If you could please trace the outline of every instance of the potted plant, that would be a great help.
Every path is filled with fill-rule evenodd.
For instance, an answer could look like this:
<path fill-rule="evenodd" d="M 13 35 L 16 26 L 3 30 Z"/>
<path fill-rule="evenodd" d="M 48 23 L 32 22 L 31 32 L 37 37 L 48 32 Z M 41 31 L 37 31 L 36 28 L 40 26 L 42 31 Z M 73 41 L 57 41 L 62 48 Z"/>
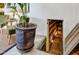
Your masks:
<path fill-rule="evenodd" d="M 27 7 L 28 9 L 27 4 L 29 3 L 17 3 L 21 10 L 22 14 L 23 15 L 20 15 L 17 13 L 18 17 L 19 17 L 20 21 L 16 26 L 16 42 L 17 46 L 16 44 L 17 49 L 24 51 L 29 51 L 33 48 L 34 44 L 35 34 L 37 25 L 32 23 L 29 23 L 30 18 L 26 15 L 27 11 Z M 17 9 L 15 7 L 16 13 L 17 11 Z"/>

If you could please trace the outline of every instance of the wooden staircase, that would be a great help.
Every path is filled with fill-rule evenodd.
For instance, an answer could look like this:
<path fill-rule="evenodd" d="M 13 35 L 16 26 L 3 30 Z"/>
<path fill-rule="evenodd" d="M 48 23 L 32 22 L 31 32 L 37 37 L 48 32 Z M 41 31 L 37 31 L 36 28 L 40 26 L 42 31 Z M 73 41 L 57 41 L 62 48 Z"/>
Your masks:
<path fill-rule="evenodd" d="M 76 47 L 78 43 L 79 45 L 79 22 L 72 30 L 68 35 L 65 40 L 65 50 L 64 54 L 68 55 L 68 54 L 72 53 L 71 52 L 75 47 L 75 45 Z"/>
<path fill-rule="evenodd" d="M 60 26 L 56 26 L 58 27 L 56 32 L 57 32 L 55 35 L 54 39 L 51 39 L 54 41 L 50 41 L 53 43 L 50 44 L 50 48 L 49 53 L 57 54 L 58 55 L 63 54 L 62 49 L 62 44 L 63 46 L 62 41 L 62 27 Z"/>
<path fill-rule="evenodd" d="M 48 37 L 46 41 L 46 46 L 44 43 L 44 47 L 43 45 L 42 50 L 43 50 L 51 54 L 60 55 L 64 54 L 63 53 L 63 21 L 62 20 L 54 19 L 48 19 Z"/>

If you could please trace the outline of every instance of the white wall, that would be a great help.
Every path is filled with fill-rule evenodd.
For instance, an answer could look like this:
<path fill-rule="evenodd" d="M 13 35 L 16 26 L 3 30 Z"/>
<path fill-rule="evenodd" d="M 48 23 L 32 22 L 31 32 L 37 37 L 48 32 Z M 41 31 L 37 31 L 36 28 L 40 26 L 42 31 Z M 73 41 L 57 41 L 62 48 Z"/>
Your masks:
<path fill-rule="evenodd" d="M 64 34 L 64 38 L 67 36 L 72 29 L 79 21 L 79 4 L 75 4 L 69 3 L 71 4 L 66 3 L 60 4 L 62 3 L 31 3 L 30 6 L 30 16 L 32 17 L 31 21 L 38 24 L 37 32 L 35 33 L 40 34 L 46 35 L 47 31 L 47 19 L 50 18 L 55 19 L 59 19 L 64 20 L 63 25 Z"/>

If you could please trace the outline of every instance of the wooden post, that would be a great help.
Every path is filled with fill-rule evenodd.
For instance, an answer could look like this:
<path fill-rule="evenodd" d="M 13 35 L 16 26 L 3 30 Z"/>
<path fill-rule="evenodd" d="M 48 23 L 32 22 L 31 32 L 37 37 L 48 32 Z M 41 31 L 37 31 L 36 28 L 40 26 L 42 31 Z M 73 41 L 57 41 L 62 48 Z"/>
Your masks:
<path fill-rule="evenodd" d="M 48 24 L 48 29 L 46 41 L 46 51 L 49 52 L 49 20 L 47 24 Z"/>

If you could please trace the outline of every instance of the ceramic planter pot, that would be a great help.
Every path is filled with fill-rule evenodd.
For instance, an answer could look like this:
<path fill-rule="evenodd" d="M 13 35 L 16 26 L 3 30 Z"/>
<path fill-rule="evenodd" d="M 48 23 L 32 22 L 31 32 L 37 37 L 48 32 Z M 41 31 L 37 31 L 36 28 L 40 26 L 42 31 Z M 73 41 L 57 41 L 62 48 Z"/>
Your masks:
<path fill-rule="evenodd" d="M 34 44 L 35 35 L 37 26 L 36 24 L 31 24 L 31 26 L 25 28 L 21 27 L 18 25 L 16 27 L 16 43 L 17 45 L 16 44 L 17 49 L 24 51 L 29 51 L 33 48 Z"/>

